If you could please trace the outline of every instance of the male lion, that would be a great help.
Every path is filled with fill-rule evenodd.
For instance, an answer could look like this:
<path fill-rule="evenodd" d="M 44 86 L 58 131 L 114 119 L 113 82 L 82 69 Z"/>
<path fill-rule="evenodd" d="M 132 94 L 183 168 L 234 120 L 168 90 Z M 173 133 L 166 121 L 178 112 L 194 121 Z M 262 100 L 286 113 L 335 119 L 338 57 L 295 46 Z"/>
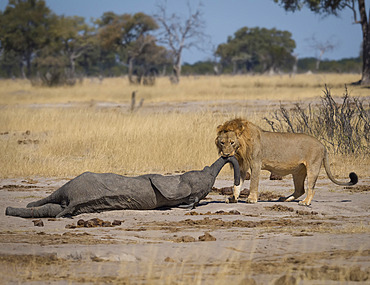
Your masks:
<path fill-rule="evenodd" d="M 258 187 L 260 170 L 267 170 L 275 174 L 283 176 L 288 174 L 292 174 L 295 188 L 294 193 L 287 197 L 283 198 L 283 201 L 291 201 L 298 198 L 304 194 L 304 182 L 307 175 L 308 182 L 308 189 L 307 196 L 304 200 L 299 202 L 300 205 L 310 205 L 314 195 L 314 188 L 322 163 L 330 180 L 338 185 L 347 186 L 355 185 L 358 181 L 358 177 L 354 172 L 350 173 L 350 182 L 346 183 L 340 182 L 335 179 L 330 171 L 327 152 L 324 146 L 314 137 L 304 134 L 280 133 L 270 132 L 264 131 L 249 121 L 238 118 L 225 122 L 224 124 L 217 127 L 217 137 L 215 141 L 219 154 L 226 157 L 235 155 L 240 165 L 240 172 L 241 182 L 238 186 L 234 186 L 233 196 L 229 202 L 236 202 L 239 196 L 241 187 L 244 180 L 249 169 L 251 170 L 250 191 L 247 202 L 252 203 L 256 203 L 258 198 Z"/>

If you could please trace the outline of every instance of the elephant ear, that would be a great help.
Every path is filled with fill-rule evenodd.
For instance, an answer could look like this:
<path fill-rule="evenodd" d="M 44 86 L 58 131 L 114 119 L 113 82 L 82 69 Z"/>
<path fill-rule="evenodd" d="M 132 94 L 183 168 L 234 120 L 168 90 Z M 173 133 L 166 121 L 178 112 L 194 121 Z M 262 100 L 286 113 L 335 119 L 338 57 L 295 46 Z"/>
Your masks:
<path fill-rule="evenodd" d="M 191 190 L 190 186 L 186 183 L 182 181 L 181 176 L 182 175 L 174 176 L 168 176 L 156 175 L 149 178 L 152 184 L 166 199 L 171 200 L 176 200 L 184 198 L 190 195 L 191 194 Z"/>

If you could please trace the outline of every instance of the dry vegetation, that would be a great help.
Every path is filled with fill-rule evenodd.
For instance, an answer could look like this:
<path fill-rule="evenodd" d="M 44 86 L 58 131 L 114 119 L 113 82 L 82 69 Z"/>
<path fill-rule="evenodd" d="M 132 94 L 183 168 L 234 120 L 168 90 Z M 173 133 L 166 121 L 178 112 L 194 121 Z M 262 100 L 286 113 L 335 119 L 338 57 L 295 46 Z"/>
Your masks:
<path fill-rule="evenodd" d="M 148 87 L 130 85 L 127 78 L 111 78 L 105 79 L 101 82 L 97 79 L 87 79 L 73 87 L 58 87 L 52 88 L 32 87 L 28 81 L 16 80 L 0 80 L 0 105 L 47 103 L 87 102 L 92 104 L 97 101 L 121 103 L 129 103 L 132 91 L 137 90 L 140 97 L 145 99 L 145 102 L 173 102 L 227 100 L 303 100 L 320 96 L 326 83 L 333 93 L 340 97 L 343 93 L 345 84 L 357 81 L 360 75 L 352 74 L 324 74 L 312 75 L 297 75 L 293 77 L 288 75 L 280 76 L 233 76 L 183 77 L 178 85 L 172 85 L 167 78 L 159 78 L 155 86 Z M 368 95 L 368 90 L 357 86 L 349 88 L 351 96 L 361 97 Z"/>
<path fill-rule="evenodd" d="M 0 243 L 5 253 L 0 253 L 0 272 L 7 283 L 29 283 L 148 284 L 326 284 L 369 282 L 370 272 L 368 268 L 370 252 L 367 245 L 369 229 L 367 196 L 370 158 L 364 154 L 342 155 L 331 153 L 332 170 L 338 178 L 345 178 L 351 170 L 359 174 L 360 184 L 346 190 L 321 181 L 320 199 L 313 204 L 313 211 L 295 204 L 274 204 L 263 202 L 253 205 L 224 203 L 224 197 L 212 192 L 207 204 L 191 212 L 178 209 L 163 211 L 119 211 L 85 215 L 84 219 L 99 217 L 105 220 L 122 220 L 122 226 L 110 228 L 80 228 L 67 226 L 78 222 L 67 219 L 44 219 L 45 226 L 39 229 L 29 220 L 5 216 L 0 226 Z M 273 76 L 234 76 L 183 78 L 179 85 L 171 85 L 168 79 L 161 77 L 153 87 L 130 86 L 126 78 L 105 79 L 102 83 L 88 79 L 74 87 L 41 88 L 32 86 L 26 81 L 0 80 L 0 178 L 15 178 L 23 185 L 5 184 L 0 189 L 0 207 L 3 213 L 8 205 L 22 206 L 57 189 L 56 184 L 51 185 L 42 178 L 73 177 L 85 171 L 106 172 L 133 175 L 151 172 L 172 173 L 202 168 L 218 158 L 214 141 L 216 127 L 225 120 L 239 116 L 245 117 L 269 131 L 270 127 L 263 117 L 270 117 L 283 106 L 290 113 L 297 102 L 302 106 L 319 104 L 326 83 L 337 102 L 344 92 L 344 85 L 358 80 L 358 75 L 323 75 Z M 261 179 L 261 201 L 276 200 L 284 191 L 291 192 L 291 178 L 279 182 Z M 369 89 L 348 85 L 349 96 L 362 98 L 369 105 Z M 137 101 L 144 99 L 144 106 L 130 113 L 131 93 L 137 91 Z M 98 254 L 86 257 L 61 254 L 64 250 L 72 252 L 78 248 L 83 252 Z M 231 170 L 225 169 L 221 175 L 231 177 Z M 201 241 L 208 231 L 212 239 Z M 141 256 L 135 261 L 125 260 L 129 257 Z M 114 256 L 120 257 L 121 252 L 123 260 L 117 261 Z M 38 254 L 39 247 L 47 254 Z"/>
<path fill-rule="evenodd" d="M 132 175 L 151 172 L 170 173 L 192 169 L 199 169 L 212 162 L 217 156 L 214 140 L 216 126 L 225 120 L 238 116 L 243 116 L 269 130 L 269 127 L 263 119 L 270 111 L 265 108 L 269 101 L 277 103 L 281 100 L 293 103 L 297 101 L 314 100 L 320 96 L 325 83 L 332 88 L 332 94 L 342 96 L 345 84 L 356 80 L 356 75 L 298 75 L 294 77 L 284 76 L 235 76 L 184 78 L 179 85 L 171 85 L 167 78 L 161 78 L 155 87 L 130 86 L 125 78 L 106 79 L 101 83 L 88 79 L 76 87 L 43 88 L 33 87 L 26 81 L 0 80 L 0 156 L 0 177 L 21 177 L 36 176 L 71 177 L 84 171 L 109 172 Z M 267 100 L 259 111 L 252 111 L 245 107 L 236 112 L 222 112 L 223 106 L 229 104 L 239 105 L 245 101 L 252 105 L 257 100 Z M 340 161 L 346 160 L 355 166 L 360 175 L 369 175 L 366 169 L 369 162 L 366 157 L 339 157 Z M 192 101 L 208 101 L 207 106 L 220 103 L 221 111 L 205 107 L 199 108 L 195 103 L 193 108 L 183 112 L 178 111 L 178 105 Z M 144 98 L 144 107 L 157 106 L 152 110 L 143 108 L 133 113 L 129 112 L 131 93 L 136 89 L 139 99 Z M 349 87 L 350 96 L 365 97 L 368 90 L 358 87 Z M 341 163 L 336 163 L 335 174 L 346 175 L 350 170 Z"/>

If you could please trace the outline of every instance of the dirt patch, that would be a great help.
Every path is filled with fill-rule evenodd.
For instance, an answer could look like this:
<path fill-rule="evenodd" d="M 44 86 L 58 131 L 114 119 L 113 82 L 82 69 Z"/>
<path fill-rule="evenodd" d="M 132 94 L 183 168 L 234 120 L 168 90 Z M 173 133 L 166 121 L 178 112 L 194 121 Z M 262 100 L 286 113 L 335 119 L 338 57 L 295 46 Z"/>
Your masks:
<path fill-rule="evenodd" d="M 3 215 L 0 232 L 1 255 L 0 262 L 0 275 L 7 276 L 9 283 L 21 283 L 32 282 L 39 284 L 63 281 L 78 283 L 159 284 L 198 283 L 207 285 L 216 283 L 223 284 L 288 284 L 292 282 L 298 284 L 327 284 L 331 282 L 353 282 L 364 283 L 369 282 L 370 251 L 367 244 L 369 230 L 367 189 L 362 183 L 361 191 L 350 193 L 339 186 L 327 187 L 329 180 L 319 181 L 317 186 L 318 190 L 311 207 L 299 207 L 296 201 L 289 203 L 274 201 L 287 191 L 287 184 L 261 179 L 261 189 L 272 190 L 260 192 L 260 203 L 248 204 L 241 199 L 239 203 L 227 204 L 224 196 L 214 192 L 194 210 L 173 209 L 144 211 L 115 211 L 81 215 L 72 219 L 41 219 L 45 227 L 35 227 L 32 219 L 23 219 Z M 55 190 L 62 182 L 56 180 L 54 184 L 45 179 L 28 180 L 4 179 L 1 185 L 5 186 L 0 193 L 0 211 L 5 212 L 5 208 L 10 205 L 21 207 L 32 201 L 34 195 L 46 196 L 49 189 Z M 217 190 L 232 184 L 232 180 L 216 182 Z M 115 220 L 120 221 L 122 226 L 112 226 Z M 31 255 L 38 253 L 41 257 Z M 74 226 L 66 229 L 66 225 Z"/>
<path fill-rule="evenodd" d="M 148 224 L 144 224 L 145 228 L 153 230 L 158 229 L 167 229 L 176 228 L 177 232 L 181 228 L 201 228 L 205 227 L 212 230 L 219 229 L 241 228 L 274 227 L 290 227 L 315 226 L 328 224 L 322 221 L 308 221 L 299 219 L 295 219 L 281 218 L 270 220 L 253 221 L 239 220 L 225 221 L 219 218 L 214 218 L 204 217 L 206 218 L 196 220 L 192 219 L 188 219 L 177 222 L 155 222 Z M 330 225 L 334 225 L 331 222 Z"/>
<path fill-rule="evenodd" d="M 369 280 L 369 271 L 362 270 L 359 266 L 349 267 L 349 268 L 337 266 L 332 266 L 324 265 L 319 268 L 310 268 L 306 270 L 303 277 L 309 280 L 320 280 L 325 279 L 323 280 L 344 281 L 352 281 L 361 282 Z"/>
<path fill-rule="evenodd" d="M 15 191 L 19 191 L 30 190 L 30 189 L 32 190 L 36 188 L 40 188 L 39 186 L 29 185 L 17 185 L 12 184 L 8 185 L 4 185 L 0 187 L 0 190 Z"/>
<path fill-rule="evenodd" d="M 5 232 L 0 232 L 0 242 L 5 244 L 10 243 L 16 243 L 37 244 L 43 246 L 51 245 L 70 244 L 82 244 L 86 245 L 101 244 L 111 244 L 117 241 L 113 241 L 95 237 L 89 233 L 85 232 L 81 233 L 76 233 L 66 232 L 62 234 L 50 234 L 43 232 L 24 232 L 26 233 L 18 232 L 14 232 L 9 231 Z"/>
<path fill-rule="evenodd" d="M 271 211 L 286 212 L 294 212 L 294 209 L 293 208 L 282 205 L 278 205 L 276 204 L 272 206 L 264 207 L 264 208 Z"/>
<path fill-rule="evenodd" d="M 225 195 L 229 196 L 233 194 L 233 187 L 225 187 L 219 188 L 213 187 L 212 190 L 213 192 L 221 195 Z M 249 189 L 245 188 L 242 191 L 241 189 L 240 196 L 242 198 L 246 198 L 249 194 L 250 193 Z"/>
<path fill-rule="evenodd" d="M 0 263 L 14 264 L 23 265 L 27 265 L 32 264 L 37 266 L 38 265 L 42 265 L 59 264 L 66 261 L 63 259 L 59 259 L 55 253 L 46 253 L 48 254 L 38 255 L 0 255 Z"/>
<path fill-rule="evenodd" d="M 21 139 L 23 140 L 18 140 L 17 143 L 21 145 L 22 144 L 26 144 L 24 145 L 29 144 L 39 144 L 40 142 L 40 141 L 36 139 L 37 140 L 27 139 Z"/>
<path fill-rule="evenodd" d="M 370 185 L 354 185 L 356 186 L 344 187 L 345 191 L 352 193 L 356 193 L 369 192 L 370 190 Z"/>
<path fill-rule="evenodd" d="M 186 242 L 194 242 L 197 240 L 194 237 L 186 235 L 187 236 L 174 237 L 176 238 L 172 241 L 179 243 Z"/>
<path fill-rule="evenodd" d="M 204 233 L 206 234 L 199 236 L 198 240 L 201 241 L 216 241 L 216 238 L 209 233 L 207 232 Z"/>
<path fill-rule="evenodd" d="M 260 193 L 259 192 L 259 196 L 258 201 L 275 201 L 280 199 L 283 195 L 274 192 L 268 191 L 264 191 Z"/>
<path fill-rule="evenodd" d="M 301 215 L 307 215 L 305 216 L 310 215 L 318 215 L 318 212 L 312 211 L 296 210 L 296 214 Z"/>
<path fill-rule="evenodd" d="M 294 212 L 298 215 L 318 215 L 318 212 L 313 211 L 295 210 L 291 207 L 289 207 L 282 205 L 274 204 L 276 205 L 264 207 L 265 209 L 270 211 L 285 212 Z"/>
<path fill-rule="evenodd" d="M 199 213 L 195 211 L 190 212 L 185 214 L 186 215 L 194 216 L 199 215 L 238 215 L 242 214 L 240 212 L 236 210 L 226 211 L 221 210 L 213 213 L 209 211 L 205 213 Z"/>
<path fill-rule="evenodd" d="M 177 243 L 195 242 L 197 241 L 194 237 L 187 235 L 183 236 L 174 236 L 174 239 L 171 240 Z M 208 232 L 205 232 L 204 234 L 198 237 L 198 241 L 216 241 L 217 239 Z"/>
<path fill-rule="evenodd" d="M 259 193 L 259 196 L 258 200 L 261 201 L 272 201 L 277 200 L 283 196 L 281 194 L 269 191 L 263 191 Z M 212 189 L 213 193 L 219 194 L 222 195 L 229 196 L 233 195 L 233 187 L 225 187 L 219 188 L 213 187 Z M 240 192 L 240 198 L 246 198 L 248 197 L 250 192 L 249 189 L 245 188 Z"/>
<path fill-rule="evenodd" d="M 337 251 L 314 253 L 304 255 L 283 257 L 283 258 L 277 256 L 268 260 L 259 262 L 253 262 L 247 261 L 239 265 L 235 264 L 236 270 L 243 268 L 251 268 L 254 273 L 269 274 L 274 274 L 279 275 L 283 272 L 290 272 L 290 274 L 285 274 L 275 280 L 275 284 L 298 284 L 289 282 L 293 280 L 318 280 L 347 281 L 358 281 L 360 282 L 369 280 L 370 276 L 370 268 L 362 268 L 358 265 L 354 266 L 322 265 L 320 264 L 324 262 L 347 259 L 350 262 L 359 258 L 369 256 L 370 251 L 366 250 L 364 251 Z M 282 280 L 290 281 L 287 283 L 281 283 Z"/>
<path fill-rule="evenodd" d="M 36 220 L 32 220 L 32 221 L 34 224 L 34 226 L 43 227 L 44 227 L 44 224 L 42 220 L 40 219 Z"/>
<path fill-rule="evenodd" d="M 80 219 L 78 220 L 76 225 L 74 224 L 67 224 L 65 227 L 65 228 L 70 229 L 81 228 L 86 227 L 84 228 L 101 227 L 112 227 L 121 225 L 123 221 L 119 220 L 114 220 L 113 222 L 107 221 L 102 220 L 98 218 L 91 218 L 93 219 L 86 220 Z"/>

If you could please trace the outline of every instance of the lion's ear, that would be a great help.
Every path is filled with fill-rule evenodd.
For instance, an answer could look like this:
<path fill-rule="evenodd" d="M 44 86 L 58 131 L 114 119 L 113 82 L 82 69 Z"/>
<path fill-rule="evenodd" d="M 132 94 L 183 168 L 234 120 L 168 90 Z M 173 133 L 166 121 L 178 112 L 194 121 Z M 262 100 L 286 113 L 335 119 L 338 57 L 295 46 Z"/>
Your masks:
<path fill-rule="evenodd" d="M 217 125 L 217 132 L 218 134 L 222 131 L 223 127 L 223 125 L 219 125 L 218 127 Z"/>
<path fill-rule="evenodd" d="M 216 136 L 215 143 L 217 147 L 218 149 L 219 147 L 218 140 L 218 136 L 217 138 Z"/>

